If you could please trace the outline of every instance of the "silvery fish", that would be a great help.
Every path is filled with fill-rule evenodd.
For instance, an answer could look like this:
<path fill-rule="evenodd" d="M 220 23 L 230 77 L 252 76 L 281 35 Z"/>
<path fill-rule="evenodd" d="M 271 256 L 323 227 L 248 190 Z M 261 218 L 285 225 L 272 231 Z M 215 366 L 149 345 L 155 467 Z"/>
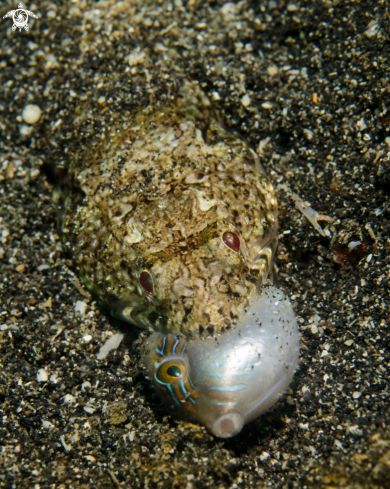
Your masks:
<path fill-rule="evenodd" d="M 113 128 L 106 138 L 90 150 L 75 157 L 70 169 L 72 189 L 67 198 L 62 224 L 66 244 L 74 258 L 81 280 L 94 297 L 117 318 L 152 332 L 142 346 L 142 365 L 160 397 L 175 416 L 205 425 L 216 436 L 226 438 L 238 434 L 243 426 L 273 405 L 292 379 L 299 358 L 299 340 L 296 319 L 288 299 L 269 282 L 277 243 L 277 203 L 273 188 L 256 155 L 236 134 L 226 129 L 205 95 L 194 82 L 187 82 L 174 102 L 169 107 L 139 110 L 126 127 Z"/>

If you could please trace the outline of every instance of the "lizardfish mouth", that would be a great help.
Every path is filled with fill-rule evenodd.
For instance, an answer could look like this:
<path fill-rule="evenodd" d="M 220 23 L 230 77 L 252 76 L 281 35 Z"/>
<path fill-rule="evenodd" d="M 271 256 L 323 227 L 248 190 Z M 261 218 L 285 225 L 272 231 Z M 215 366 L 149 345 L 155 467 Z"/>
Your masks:
<path fill-rule="evenodd" d="M 293 376 L 298 362 L 299 352 L 299 340 L 298 329 L 294 313 L 290 304 L 281 291 L 272 286 L 263 291 L 262 295 L 252 302 L 236 327 L 214 338 L 202 339 L 187 339 L 168 334 L 153 333 L 144 344 L 143 364 L 158 394 L 174 415 L 180 418 L 203 424 L 216 436 L 226 438 L 236 435 L 246 423 L 254 419 L 273 405 L 287 388 Z"/>

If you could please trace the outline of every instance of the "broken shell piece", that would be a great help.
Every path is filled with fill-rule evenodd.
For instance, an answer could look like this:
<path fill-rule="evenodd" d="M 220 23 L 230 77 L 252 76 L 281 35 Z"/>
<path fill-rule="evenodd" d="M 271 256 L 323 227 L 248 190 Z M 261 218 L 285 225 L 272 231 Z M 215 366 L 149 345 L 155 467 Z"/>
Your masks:
<path fill-rule="evenodd" d="M 76 400 L 74 396 L 70 394 L 66 394 L 62 399 L 65 404 L 71 404 L 76 403 Z"/>
<path fill-rule="evenodd" d="M 74 306 L 75 311 L 81 313 L 79 314 L 84 315 L 88 306 L 86 302 L 82 301 L 77 301 L 75 307 Z"/>
<path fill-rule="evenodd" d="M 124 336 L 124 334 L 120 333 L 116 333 L 108 339 L 100 349 L 99 353 L 97 355 L 97 359 L 100 360 L 104 359 L 108 355 L 110 351 L 115 350 L 118 348 Z"/>
<path fill-rule="evenodd" d="M 43 368 L 42 368 L 38 370 L 37 375 L 37 381 L 40 382 L 47 382 L 48 380 L 48 375 L 47 371 Z"/>
<path fill-rule="evenodd" d="M 305 202 L 295 193 L 291 193 L 291 197 L 292 197 L 298 210 L 310 221 L 313 226 L 322 236 L 326 236 L 327 234 L 321 227 L 317 221 L 331 221 L 335 220 L 332 217 L 325 215 L 319 213 L 311 207 L 309 203 Z"/>
<path fill-rule="evenodd" d="M 318 221 L 335 221 L 332 217 L 320 214 L 312 208 L 308 202 L 305 202 L 285 184 L 280 184 L 277 188 L 282 189 L 287 193 L 287 195 L 293 199 L 296 207 L 311 223 L 316 230 L 323 236 L 331 236 L 330 230 L 324 231 L 319 224 Z"/>
<path fill-rule="evenodd" d="M 43 420 L 41 420 L 42 422 L 42 428 L 46 429 L 50 429 L 55 428 L 55 425 L 49 421 L 41 419 Z"/>

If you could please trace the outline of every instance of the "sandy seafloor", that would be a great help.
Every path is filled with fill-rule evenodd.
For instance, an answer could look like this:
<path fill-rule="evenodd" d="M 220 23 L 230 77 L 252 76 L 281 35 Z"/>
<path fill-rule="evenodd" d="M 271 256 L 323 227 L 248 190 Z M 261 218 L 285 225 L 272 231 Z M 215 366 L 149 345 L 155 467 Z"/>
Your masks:
<path fill-rule="evenodd" d="M 0 230 L 1 302 L 0 363 L 1 425 L 0 486 L 4 488 L 249 488 L 341 487 L 358 488 L 385 488 L 390 486 L 389 383 L 390 359 L 389 265 L 390 113 L 389 15 L 384 1 L 243 1 L 238 3 L 206 2 L 197 0 L 41 2 L 26 6 L 39 16 L 28 33 L 11 30 L 12 20 L 1 19 L 0 57 L 1 199 Z M 101 362 L 95 357 L 105 339 L 115 332 L 114 326 L 79 286 L 68 257 L 64 257 L 56 225 L 57 205 L 53 196 L 53 181 L 45 170 L 53 164 L 67 166 L 73 154 L 95 137 L 104 138 L 105 126 L 130 117 L 138 107 L 168 103 L 186 78 L 197 80 L 226 119 L 258 151 L 263 164 L 276 185 L 287 185 L 322 214 L 334 217 L 329 236 L 321 236 L 299 212 L 283 190 L 278 191 L 281 214 L 278 261 L 280 286 L 289 294 L 298 318 L 302 336 L 300 365 L 289 391 L 273 409 L 245 427 L 239 435 L 229 440 L 216 439 L 202 427 L 172 420 L 139 370 L 128 340 Z M 344 245 L 364 236 L 366 246 L 357 265 L 335 263 L 334 232 Z M 32 127 L 25 124 L 20 114 L 27 103 L 35 103 L 42 108 L 41 120 Z M 18 3 L 8 1 L 1 8 L 1 17 Z M 77 301 L 86 302 L 85 315 L 75 311 Z"/>

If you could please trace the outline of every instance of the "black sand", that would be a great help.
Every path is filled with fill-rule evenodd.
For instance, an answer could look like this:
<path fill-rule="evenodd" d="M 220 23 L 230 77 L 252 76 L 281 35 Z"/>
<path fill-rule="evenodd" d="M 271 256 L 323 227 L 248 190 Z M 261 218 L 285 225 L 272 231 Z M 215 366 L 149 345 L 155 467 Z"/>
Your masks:
<path fill-rule="evenodd" d="M 11 31 L 12 19 L 1 19 L 0 104 L 1 198 L 0 231 L 1 301 L 0 305 L 1 487 L 67 488 L 92 487 L 173 488 L 321 487 L 389 488 L 390 473 L 389 396 L 389 273 L 390 113 L 389 14 L 384 1 L 254 2 L 227 3 L 175 0 L 171 2 L 43 2 L 26 6 L 38 15 L 29 32 Z M 245 427 L 240 435 L 226 442 L 215 438 L 202 427 L 172 421 L 139 371 L 129 341 L 101 362 L 95 356 L 114 326 L 79 286 L 68 257 L 63 255 L 56 225 L 57 206 L 53 193 L 52 164 L 67 167 L 72 155 L 94 137 L 104 137 L 104 126 L 140 106 L 166 103 L 177 91 L 185 77 L 197 80 L 227 119 L 261 153 L 262 163 L 276 184 L 286 184 L 320 213 L 336 218 L 329 230 L 338 237 L 321 236 L 295 208 L 290 198 L 280 189 L 281 233 L 278 262 L 281 287 L 290 295 L 301 326 L 302 346 L 300 366 L 289 391 L 273 410 Z M 42 108 L 41 120 L 33 126 L 26 126 L 20 114 L 29 102 Z M 74 310 L 77 300 L 87 304 L 84 316 Z M 7 2 L 0 15 L 16 7 L 16 2 Z M 351 254 L 351 243 L 364 240 Z"/>

